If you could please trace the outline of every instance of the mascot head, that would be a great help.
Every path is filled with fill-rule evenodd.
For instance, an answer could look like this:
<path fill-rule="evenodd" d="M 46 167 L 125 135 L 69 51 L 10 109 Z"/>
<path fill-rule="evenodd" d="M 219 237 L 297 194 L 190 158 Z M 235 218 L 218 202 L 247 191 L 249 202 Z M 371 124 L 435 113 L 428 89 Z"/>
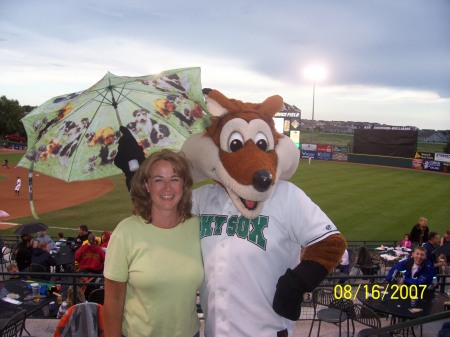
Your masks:
<path fill-rule="evenodd" d="M 283 99 L 279 96 L 271 96 L 261 103 L 248 103 L 233 99 L 229 99 L 217 90 L 204 89 L 207 109 L 212 115 L 211 124 L 204 133 L 190 136 L 183 145 L 182 150 L 190 160 L 193 166 L 193 175 L 196 182 L 209 178 L 215 181 L 224 187 L 238 210 L 242 215 L 250 219 L 254 218 L 260 215 L 264 203 L 270 196 L 278 179 L 288 180 L 296 170 L 299 162 L 299 151 L 293 141 L 275 130 L 273 116 L 283 108 Z"/>

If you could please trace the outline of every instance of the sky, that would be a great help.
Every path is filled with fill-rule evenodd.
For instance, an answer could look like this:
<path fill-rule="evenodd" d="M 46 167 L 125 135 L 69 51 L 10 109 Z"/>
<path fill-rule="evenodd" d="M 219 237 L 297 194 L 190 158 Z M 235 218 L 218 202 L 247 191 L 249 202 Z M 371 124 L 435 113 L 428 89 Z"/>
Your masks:
<path fill-rule="evenodd" d="M 260 102 L 274 94 L 282 95 L 284 101 L 301 109 L 303 118 L 311 119 L 314 105 L 314 120 L 325 120 L 367 122 L 450 131 L 450 0 L 229 0 L 225 1 L 181 0 L 119 0 L 0 0 L 0 96 L 18 100 L 21 105 L 39 105 L 53 97 L 86 89 L 101 79 L 108 71 L 118 76 L 143 76 L 170 69 L 189 67 L 201 67 L 202 87 L 217 89 L 227 96 L 249 102 Z M 321 65 L 326 72 L 325 78 L 314 80 L 305 76 L 305 70 L 314 65 Z"/>

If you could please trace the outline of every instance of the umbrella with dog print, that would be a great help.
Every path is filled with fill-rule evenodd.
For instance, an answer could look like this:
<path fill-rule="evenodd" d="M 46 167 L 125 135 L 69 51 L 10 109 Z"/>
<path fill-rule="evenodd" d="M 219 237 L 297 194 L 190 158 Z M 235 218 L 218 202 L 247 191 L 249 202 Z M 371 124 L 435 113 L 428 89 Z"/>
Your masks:
<path fill-rule="evenodd" d="M 53 98 L 35 109 L 22 119 L 28 138 L 28 150 L 17 165 L 61 179 L 68 182 L 73 181 L 97 179 L 122 173 L 113 163 L 117 151 L 118 141 L 121 135 L 120 126 L 126 127 L 144 150 L 146 156 L 155 151 L 162 148 L 180 149 L 184 140 L 192 134 L 202 132 L 204 128 L 205 109 L 200 78 L 200 68 L 186 68 L 165 71 L 158 74 L 139 77 L 130 77 L 116 76 L 108 72 L 101 80 L 86 90 Z"/>

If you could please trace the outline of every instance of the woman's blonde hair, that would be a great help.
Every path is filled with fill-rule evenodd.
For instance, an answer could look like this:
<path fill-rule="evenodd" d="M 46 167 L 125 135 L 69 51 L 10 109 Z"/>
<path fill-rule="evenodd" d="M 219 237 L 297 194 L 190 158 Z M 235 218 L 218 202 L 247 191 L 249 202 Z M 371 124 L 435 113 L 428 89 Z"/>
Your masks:
<path fill-rule="evenodd" d="M 131 181 L 130 193 L 132 198 L 133 206 L 133 214 L 140 216 L 149 224 L 152 220 L 152 216 L 151 211 L 152 201 L 146 188 L 145 184 L 149 178 L 150 171 L 152 167 L 157 161 L 164 160 L 171 163 L 174 171 L 183 181 L 183 188 L 182 197 L 177 206 L 177 211 L 183 222 L 184 221 L 192 217 L 191 208 L 192 210 L 192 189 L 193 181 L 189 162 L 187 160 L 182 152 L 176 152 L 166 149 L 162 150 L 151 154 L 140 166 Z"/>

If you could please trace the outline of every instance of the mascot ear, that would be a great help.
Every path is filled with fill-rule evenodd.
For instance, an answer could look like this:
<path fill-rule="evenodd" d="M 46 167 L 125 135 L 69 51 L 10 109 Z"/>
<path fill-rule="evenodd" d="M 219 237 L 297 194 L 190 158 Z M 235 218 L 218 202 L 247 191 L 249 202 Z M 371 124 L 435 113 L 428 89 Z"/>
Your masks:
<path fill-rule="evenodd" d="M 206 107 L 209 112 L 214 116 L 219 117 L 227 113 L 228 111 L 223 105 L 226 98 L 225 96 L 221 95 L 215 95 L 217 97 L 213 98 L 208 95 L 214 96 L 214 93 L 218 92 L 212 89 L 208 88 L 204 88 L 202 91 L 205 96 Z M 222 101 L 222 103 L 219 102 Z"/>

